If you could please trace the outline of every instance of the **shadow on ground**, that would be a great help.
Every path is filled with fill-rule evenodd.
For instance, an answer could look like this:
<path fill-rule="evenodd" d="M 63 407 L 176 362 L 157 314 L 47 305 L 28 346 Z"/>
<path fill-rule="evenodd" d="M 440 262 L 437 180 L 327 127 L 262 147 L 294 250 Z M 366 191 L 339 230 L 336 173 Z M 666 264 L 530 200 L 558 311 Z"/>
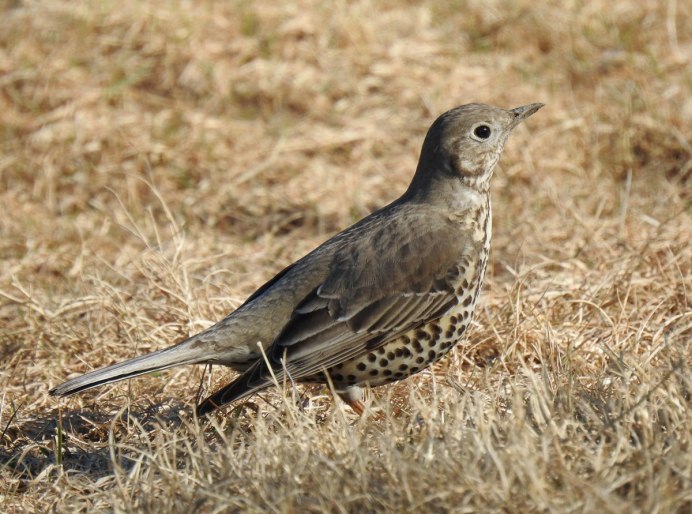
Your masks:
<path fill-rule="evenodd" d="M 191 414 L 188 406 L 180 402 L 175 403 L 153 404 L 143 408 L 116 411 L 96 410 L 89 408 L 54 410 L 44 416 L 25 420 L 13 420 L 1 433 L 0 466 L 8 473 L 16 478 L 27 479 L 35 478 L 53 465 L 62 464 L 63 471 L 87 474 L 94 480 L 112 473 L 114 457 L 123 469 L 128 470 L 135 461 L 128 456 L 128 448 L 118 444 L 115 450 L 113 444 L 124 440 L 132 440 L 131 432 L 135 431 L 145 436 L 161 429 L 169 431 L 179 428 Z M 58 445 L 58 438 L 60 419 L 62 426 L 62 443 Z M 131 446 L 132 454 L 136 453 L 136 448 Z"/>

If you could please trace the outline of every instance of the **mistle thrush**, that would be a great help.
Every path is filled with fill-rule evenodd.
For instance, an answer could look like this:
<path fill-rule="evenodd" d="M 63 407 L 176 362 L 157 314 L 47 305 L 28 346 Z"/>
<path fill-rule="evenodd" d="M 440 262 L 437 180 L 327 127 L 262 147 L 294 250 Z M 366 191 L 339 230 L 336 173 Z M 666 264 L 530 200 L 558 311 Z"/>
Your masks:
<path fill-rule="evenodd" d="M 481 104 L 462 105 L 441 115 L 431 126 L 424 141 L 416 172 L 404 195 L 338 234 L 286 268 L 252 294 L 240 307 L 210 328 L 171 347 L 74 378 L 50 391 L 52 395 L 65 396 L 104 384 L 179 365 L 204 363 L 226 365 L 241 373 L 239 377 L 204 400 L 196 410 L 201 415 L 227 403 L 239 400 L 286 378 L 296 382 L 328 382 L 327 375 L 337 393 L 359 414 L 363 411 L 360 385 L 377 386 L 399 380 L 421 371 L 445 355 L 462 338 L 469 325 L 485 274 L 491 236 L 491 210 L 489 182 L 511 130 L 544 105 L 536 103 L 508 110 Z"/>

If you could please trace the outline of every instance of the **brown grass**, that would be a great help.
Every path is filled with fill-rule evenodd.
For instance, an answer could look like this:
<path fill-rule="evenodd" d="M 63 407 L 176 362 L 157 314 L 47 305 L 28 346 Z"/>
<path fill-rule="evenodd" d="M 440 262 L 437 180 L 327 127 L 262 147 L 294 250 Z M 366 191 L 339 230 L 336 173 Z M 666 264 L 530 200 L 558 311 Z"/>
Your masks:
<path fill-rule="evenodd" d="M 277 512 L 690 512 L 692 508 L 692 244 L 692 81 L 692 14 L 689 3 L 673 0 L 374 2 L 222 2 L 5 0 L 1 2 L 0 45 L 0 352 L 0 511 Z M 488 282 L 469 339 L 431 372 L 373 392 L 370 415 L 358 420 L 320 388 L 302 390 L 299 404 L 273 390 L 201 422 L 190 415 L 201 382 L 205 391 L 232 378 L 226 370 L 178 369 L 87 393 L 59 404 L 46 391 L 70 376 L 170 344 L 219 320 L 272 274 L 345 226 L 399 195 L 411 177 L 425 130 L 438 113 L 470 100 L 510 107 L 540 100 L 548 105 L 512 136 L 493 184 L 495 227 Z"/>

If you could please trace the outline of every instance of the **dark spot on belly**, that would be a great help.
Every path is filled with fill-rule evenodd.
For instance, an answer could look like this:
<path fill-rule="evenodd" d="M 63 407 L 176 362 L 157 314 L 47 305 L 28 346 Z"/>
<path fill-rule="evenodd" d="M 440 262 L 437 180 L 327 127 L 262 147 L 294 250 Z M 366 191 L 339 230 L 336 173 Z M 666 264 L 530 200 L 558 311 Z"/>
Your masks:
<path fill-rule="evenodd" d="M 416 358 L 416 363 L 421 364 L 423 364 L 425 362 L 425 358 L 421 356 L 420 356 Z"/>
<path fill-rule="evenodd" d="M 434 360 L 436 356 L 436 352 L 434 350 L 430 350 L 428 353 L 428 357 L 430 360 Z"/>
<path fill-rule="evenodd" d="M 387 353 L 387 359 L 392 360 L 394 360 L 395 356 L 394 352 L 391 351 Z"/>
<path fill-rule="evenodd" d="M 388 366 L 389 362 L 388 360 L 383 358 L 384 359 L 381 359 L 379 363 L 381 365 L 379 366 L 384 368 L 384 367 Z"/>
<path fill-rule="evenodd" d="M 371 370 L 370 370 L 369 374 L 372 376 L 377 376 L 379 372 L 377 369 L 373 369 Z"/>
<path fill-rule="evenodd" d="M 377 357 L 375 353 L 369 353 L 367 358 L 369 362 L 375 362 L 377 359 Z"/>
<path fill-rule="evenodd" d="M 361 362 L 357 364 L 357 369 L 360 371 L 365 371 L 366 369 L 366 364 L 362 362 Z"/>
<path fill-rule="evenodd" d="M 419 339 L 426 340 L 430 338 L 430 336 L 428 333 L 421 329 L 420 329 L 416 331 L 416 337 Z"/>
<path fill-rule="evenodd" d="M 399 370 L 402 371 L 406 371 L 408 369 L 408 365 L 406 364 L 402 364 L 399 366 Z"/>
<path fill-rule="evenodd" d="M 356 376 L 352 374 L 350 374 L 346 377 L 349 382 L 355 382 L 356 380 Z"/>
<path fill-rule="evenodd" d="M 389 369 L 385 369 L 383 372 L 383 375 L 386 376 L 390 376 L 392 373 L 393 372 Z"/>

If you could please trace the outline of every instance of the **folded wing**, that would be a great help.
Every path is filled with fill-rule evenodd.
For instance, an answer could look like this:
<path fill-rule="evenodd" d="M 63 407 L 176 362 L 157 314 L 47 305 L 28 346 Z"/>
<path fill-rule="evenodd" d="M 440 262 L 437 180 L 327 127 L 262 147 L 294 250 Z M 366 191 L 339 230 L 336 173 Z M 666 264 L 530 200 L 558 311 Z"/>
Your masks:
<path fill-rule="evenodd" d="M 346 234 L 339 250 L 335 252 L 326 279 L 297 305 L 290 320 L 268 350 L 267 362 L 260 360 L 236 380 L 207 399 L 197 409 L 202 414 L 218 406 L 244 397 L 272 384 L 269 365 L 279 381 L 288 373 L 293 380 L 314 375 L 372 350 L 406 332 L 441 316 L 457 303 L 454 287 L 464 255 L 471 253 L 470 241 L 458 223 L 426 213 L 411 216 L 401 216 L 379 222 L 364 234 L 368 236 L 353 240 Z"/>

